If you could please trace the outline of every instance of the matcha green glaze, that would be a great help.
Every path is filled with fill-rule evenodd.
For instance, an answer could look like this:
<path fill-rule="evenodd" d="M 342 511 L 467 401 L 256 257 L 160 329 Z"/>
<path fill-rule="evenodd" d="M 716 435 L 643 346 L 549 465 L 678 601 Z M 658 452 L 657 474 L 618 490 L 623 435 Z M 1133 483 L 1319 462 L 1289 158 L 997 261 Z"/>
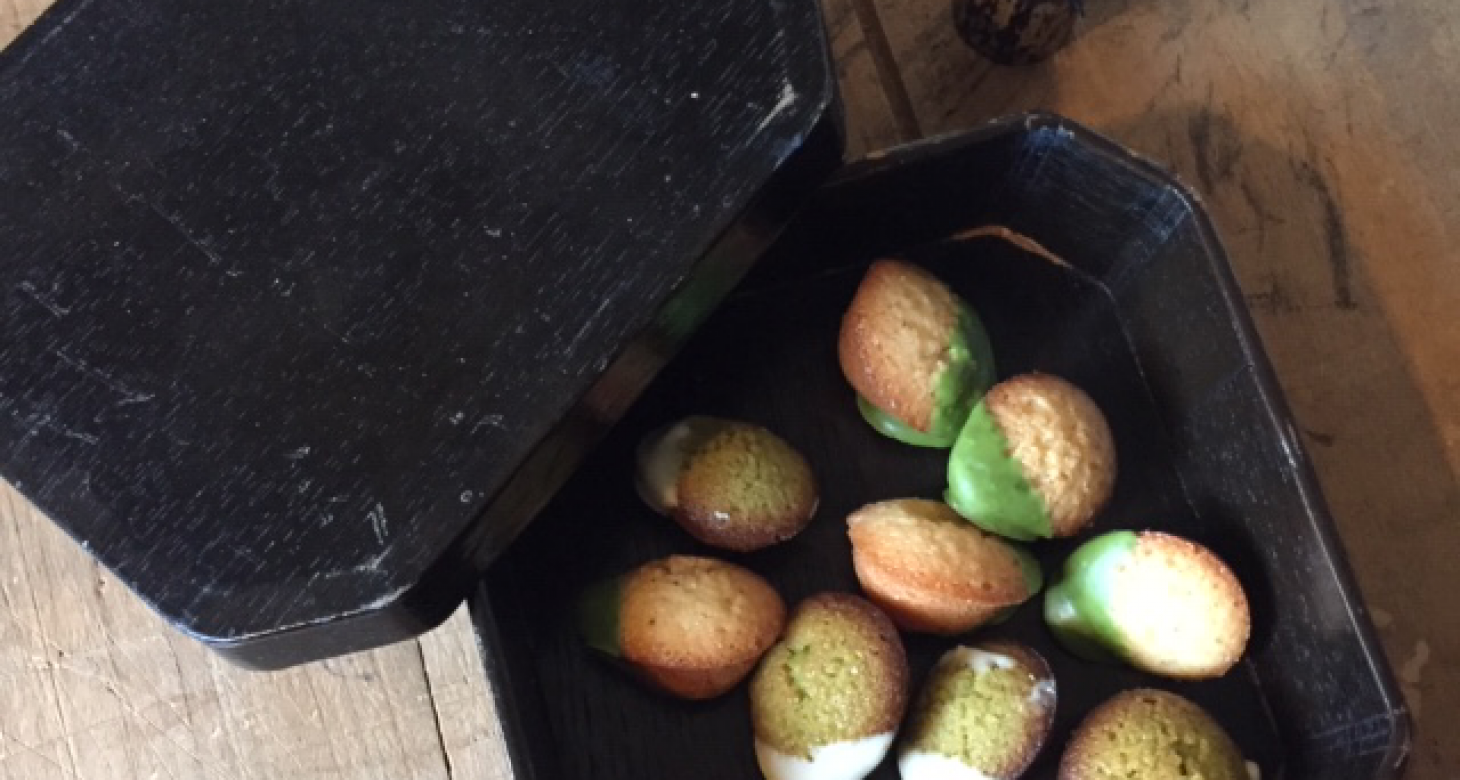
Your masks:
<path fill-rule="evenodd" d="M 960 515 L 989 532 L 1024 542 L 1051 536 L 1051 522 L 1042 497 L 1030 485 L 1020 464 L 1008 454 L 1008 441 L 981 400 L 970 413 L 953 447 L 947 470 L 949 484 L 945 500 Z"/>
<path fill-rule="evenodd" d="M 1011 544 L 1010 546 L 1014 551 L 1025 580 L 1031 598 L 1043 588 L 1043 576 L 1041 567 L 1032 554 L 1020 546 Z"/>
<path fill-rule="evenodd" d="M 857 405 L 864 419 L 878 432 L 897 441 L 914 446 L 930 448 L 947 448 L 953 442 L 942 440 L 931 434 L 920 431 L 898 420 L 858 395 Z"/>
<path fill-rule="evenodd" d="M 1023 573 L 1028 592 L 1027 598 L 1031 598 L 1043 588 L 1043 577 L 1041 568 L 1037 560 L 1030 553 L 1019 546 L 1012 544 L 1008 546 L 1015 552 L 1018 563 Z M 990 626 L 999 625 L 1009 620 L 1026 601 L 1005 608 L 994 615 L 984 624 Z"/>
<path fill-rule="evenodd" d="M 948 340 L 945 367 L 934 380 L 934 411 L 929 430 L 921 431 L 895 418 L 858 396 L 858 405 L 863 417 L 879 433 L 909 445 L 932 448 L 946 448 L 953 445 L 971 409 L 995 382 L 995 373 L 992 348 L 980 319 L 970 306 L 960 301 L 956 324 Z"/>
<path fill-rule="evenodd" d="M 1074 654 L 1092 661 L 1112 663 L 1121 661 L 1125 653 L 1124 637 L 1109 611 L 1115 571 L 1139 542 L 1138 534 L 1130 531 L 1113 531 L 1094 538 L 1082 545 L 1067 559 L 1061 577 L 1047 589 L 1044 606 L 1045 620 L 1059 642 Z"/>
<path fill-rule="evenodd" d="M 1017 613 L 1019 608 L 1023 604 L 1016 604 L 1004 608 L 996 613 L 982 624 L 985 626 L 998 626 L 1003 624 L 1010 620 Z"/>
<path fill-rule="evenodd" d="M 620 657 L 622 652 L 619 634 L 619 625 L 623 583 L 622 576 L 591 585 L 580 597 L 577 604 L 577 615 L 579 629 L 587 644 L 611 656 Z"/>
<path fill-rule="evenodd" d="M 996 379 L 992 346 L 980 319 L 970 306 L 960 301 L 957 323 L 950 337 L 947 352 L 947 365 L 937 378 L 935 390 L 935 408 L 930 433 L 945 439 L 951 444 L 957 437 L 972 408 L 994 384 Z"/>

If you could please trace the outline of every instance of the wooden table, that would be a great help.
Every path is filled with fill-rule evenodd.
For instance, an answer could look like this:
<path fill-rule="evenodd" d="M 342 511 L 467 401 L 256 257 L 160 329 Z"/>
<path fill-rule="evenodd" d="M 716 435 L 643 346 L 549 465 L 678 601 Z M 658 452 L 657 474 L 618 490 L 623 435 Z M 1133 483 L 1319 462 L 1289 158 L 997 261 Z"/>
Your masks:
<path fill-rule="evenodd" d="M 1207 200 L 1303 432 L 1385 643 L 1419 724 L 1409 778 L 1431 780 L 1460 778 L 1460 742 L 1445 735 L 1460 713 L 1460 616 L 1451 561 L 1460 553 L 1460 255 L 1460 151 L 1451 134 L 1460 114 L 1460 7 L 1449 0 L 1091 0 L 1077 40 L 1047 65 L 1023 70 L 992 67 L 961 46 L 951 30 L 947 0 L 825 0 L 849 116 L 851 157 L 921 137 L 957 131 L 996 115 L 1038 107 L 1060 111 L 1170 165 Z M 421 640 L 272 675 L 243 673 L 172 632 L 12 490 L 0 487 L 0 778 L 339 778 L 490 778 L 511 776 L 464 613 Z M 50 0 L 0 0 L 0 47 L 42 12 Z"/>

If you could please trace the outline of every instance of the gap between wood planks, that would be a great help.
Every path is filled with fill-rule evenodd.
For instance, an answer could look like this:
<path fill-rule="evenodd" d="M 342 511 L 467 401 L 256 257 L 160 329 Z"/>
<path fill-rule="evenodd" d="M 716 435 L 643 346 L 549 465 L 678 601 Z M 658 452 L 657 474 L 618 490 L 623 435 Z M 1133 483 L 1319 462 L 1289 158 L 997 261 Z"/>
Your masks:
<path fill-rule="evenodd" d="M 850 0 L 858 21 L 899 134 L 903 143 L 924 137 L 895 56 L 884 28 L 874 0 Z"/>
<path fill-rule="evenodd" d="M 447 745 L 447 739 L 442 722 L 441 703 L 438 698 L 435 682 L 426 658 L 425 649 L 420 638 L 414 641 L 431 709 L 432 720 L 447 775 L 450 780 L 457 780 L 456 769 Z"/>

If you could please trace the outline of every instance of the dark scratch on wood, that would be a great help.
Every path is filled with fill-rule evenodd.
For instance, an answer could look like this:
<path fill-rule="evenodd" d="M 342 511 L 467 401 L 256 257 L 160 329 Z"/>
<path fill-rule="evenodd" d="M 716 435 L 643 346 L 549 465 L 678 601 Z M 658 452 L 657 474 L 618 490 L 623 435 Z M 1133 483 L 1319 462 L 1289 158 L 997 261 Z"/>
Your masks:
<path fill-rule="evenodd" d="M 1300 307 L 1290 293 L 1287 286 L 1274 274 L 1268 274 L 1266 288 L 1249 293 L 1244 296 L 1252 309 L 1258 312 L 1275 315 L 1282 314 L 1290 314 L 1298 311 Z"/>
<path fill-rule="evenodd" d="M 330 658 L 323 660 L 320 664 L 320 668 L 330 675 L 337 678 L 365 682 L 372 682 L 376 679 L 374 674 L 367 670 L 357 670 L 342 668 L 347 665 L 354 666 L 353 659 Z"/>
<path fill-rule="evenodd" d="M 1327 70 L 1333 68 L 1339 56 L 1348 50 L 1348 43 L 1350 36 L 1350 28 L 1345 26 L 1337 42 L 1332 45 L 1324 66 Z M 1325 15 L 1327 10 L 1325 6 Z"/>
<path fill-rule="evenodd" d="M 1004 69 L 988 60 L 981 60 L 975 69 L 970 72 L 962 83 L 950 81 L 941 85 L 939 103 L 945 106 L 939 115 L 939 120 L 949 120 L 959 115 L 964 109 L 961 95 L 976 94 L 983 90 L 985 83 L 989 82 Z"/>
<path fill-rule="evenodd" d="M 1265 249 L 1266 245 L 1268 228 L 1272 226 L 1281 226 L 1286 222 L 1281 216 L 1270 210 L 1263 204 L 1250 180 L 1244 178 L 1239 181 L 1239 190 L 1255 219 L 1256 230 L 1258 235 L 1257 246 L 1259 250 Z"/>
<path fill-rule="evenodd" d="M 64 708 L 57 676 L 53 670 L 44 676 L 44 683 L 49 689 L 50 708 L 64 735 L 65 753 L 70 768 L 63 767 L 60 762 L 32 749 L 32 753 L 45 759 L 71 777 L 79 777 L 77 769 L 79 765 L 75 740 L 70 737 L 73 733 Z M 27 622 L 36 627 L 38 636 L 42 644 L 51 647 L 57 646 L 50 636 L 47 623 L 41 619 L 42 612 L 37 588 L 29 588 L 31 619 Z M 26 571 L 37 571 L 33 557 L 34 551 L 27 552 L 25 544 L 20 546 L 21 563 Z M 8 516 L 13 518 L 21 516 L 15 502 L 17 497 L 16 493 L 8 493 L 7 500 Z"/>
<path fill-rule="evenodd" d="M 1188 136 L 1193 147 L 1198 177 L 1205 192 L 1215 192 L 1217 182 L 1229 179 L 1242 152 L 1242 144 L 1228 124 L 1208 108 L 1204 107 L 1195 112 L 1188 121 Z"/>
<path fill-rule="evenodd" d="M 1192 22 L 1192 10 L 1189 3 L 1167 3 L 1166 12 L 1168 20 L 1166 28 L 1162 32 L 1159 40 L 1163 43 L 1169 43 L 1179 38 Z"/>
<path fill-rule="evenodd" d="M 1353 310 L 1357 308 L 1352 285 L 1352 273 L 1348 242 L 1342 215 L 1330 186 L 1320 172 L 1308 161 L 1299 161 L 1297 171 L 1299 179 L 1316 194 L 1321 209 L 1334 290 L 1334 302 L 1338 309 Z"/>
<path fill-rule="evenodd" d="M 847 72 L 851 63 L 859 56 L 865 53 L 871 56 L 870 49 L 865 39 L 860 37 L 857 41 L 845 50 L 839 57 L 838 72 L 843 73 Z"/>
<path fill-rule="evenodd" d="M 1331 447 L 1335 441 L 1334 435 L 1308 428 L 1303 428 L 1303 433 L 1315 443 L 1323 447 Z"/>

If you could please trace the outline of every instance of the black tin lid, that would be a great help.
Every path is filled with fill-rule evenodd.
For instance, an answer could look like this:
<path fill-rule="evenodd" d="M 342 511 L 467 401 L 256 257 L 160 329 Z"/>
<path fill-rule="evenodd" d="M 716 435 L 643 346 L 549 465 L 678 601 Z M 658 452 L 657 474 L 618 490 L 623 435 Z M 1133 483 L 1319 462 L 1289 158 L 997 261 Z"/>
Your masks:
<path fill-rule="evenodd" d="M 404 3 L 261 0 L 62 0 L 0 59 L 0 472 L 171 623 L 245 665 L 270 669 L 405 638 L 439 622 L 462 600 L 472 579 L 529 519 L 704 313 L 708 312 L 840 154 L 832 72 L 815 0 L 593 0 L 432 0 Z"/>

